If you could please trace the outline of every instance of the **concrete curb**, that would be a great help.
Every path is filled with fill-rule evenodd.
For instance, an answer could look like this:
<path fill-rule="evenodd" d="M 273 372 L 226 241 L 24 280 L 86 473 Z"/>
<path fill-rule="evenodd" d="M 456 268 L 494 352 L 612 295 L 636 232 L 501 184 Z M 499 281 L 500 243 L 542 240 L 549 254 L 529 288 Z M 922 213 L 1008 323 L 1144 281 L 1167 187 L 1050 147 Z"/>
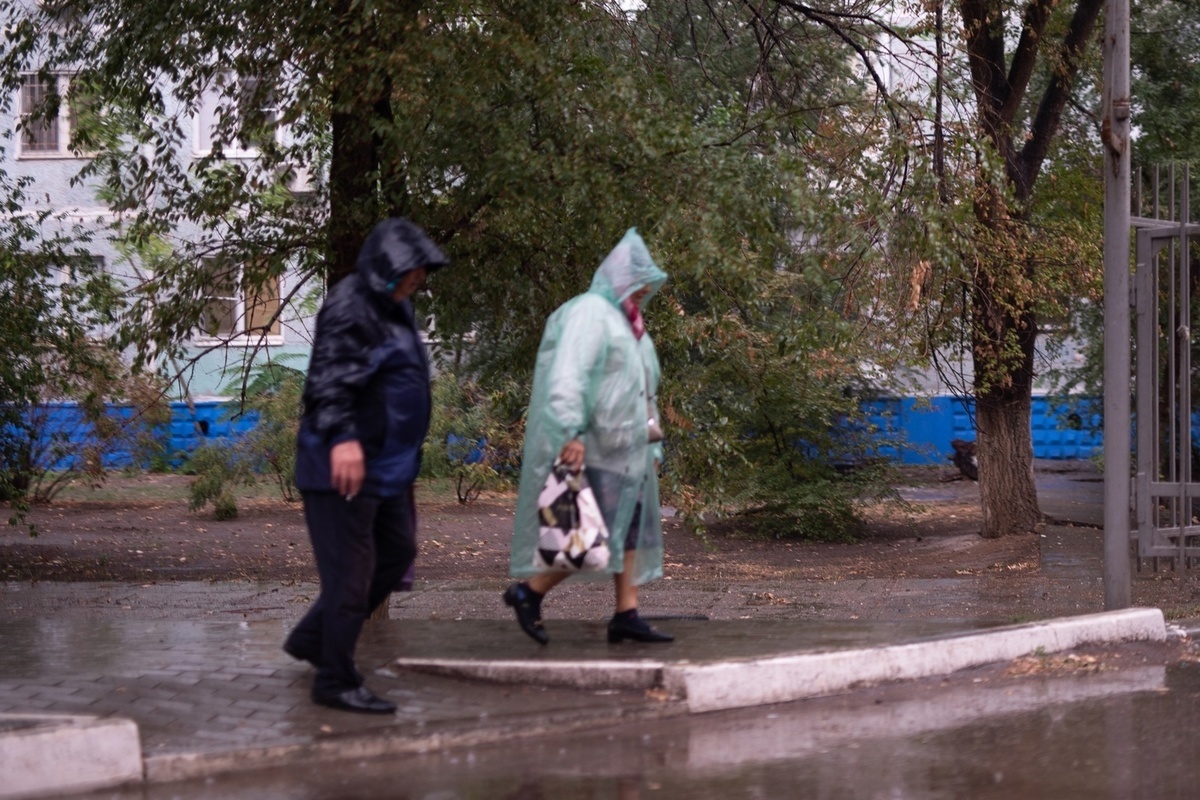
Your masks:
<path fill-rule="evenodd" d="M 494 661 L 462 659 L 398 659 L 390 667 L 501 682 L 570 686 L 582 689 L 665 689 L 672 698 L 686 701 L 688 709 L 694 713 L 791 701 L 831 694 L 857 686 L 949 674 L 961 669 L 1009 660 L 1036 652 L 1060 652 L 1083 644 L 1140 640 L 1165 641 L 1168 632 L 1160 609 L 1129 609 L 1018 625 L 900 645 L 805 653 L 703 664 L 659 662 L 569 661 L 526 660 Z"/>
<path fill-rule="evenodd" d="M 103 719 L 87 716 L 41 714 L 0 714 L 0 798 L 7 800 L 40 796 L 52 796 L 114 787 L 125 784 L 139 782 L 143 779 L 143 763 L 137 725 L 130 720 L 113 718 Z"/>
<path fill-rule="evenodd" d="M 969 667 L 1014 659 L 1037 651 L 1052 652 L 1067 650 L 1083 644 L 1140 640 L 1165 641 L 1165 622 L 1160 609 L 1129 609 L 1008 627 L 992 631 L 902 645 L 775 657 L 748 661 L 695 665 L 667 665 L 663 672 L 663 686 L 672 696 L 686 699 L 689 710 L 695 713 L 783 702 L 826 695 L 867 684 L 944 675 Z"/>

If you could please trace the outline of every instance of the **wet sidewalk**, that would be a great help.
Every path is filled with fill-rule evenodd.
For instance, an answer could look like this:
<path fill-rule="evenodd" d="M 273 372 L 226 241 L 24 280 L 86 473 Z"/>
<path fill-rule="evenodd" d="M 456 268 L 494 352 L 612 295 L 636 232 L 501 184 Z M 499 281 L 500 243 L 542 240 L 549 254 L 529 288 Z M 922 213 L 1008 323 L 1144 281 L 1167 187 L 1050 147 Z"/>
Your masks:
<path fill-rule="evenodd" d="M 1161 613 L 1132 612 L 1123 618 L 1100 615 L 1009 625 L 1013 620 L 973 619 L 969 611 L 973 580 L 816 582 L 804 587 L 815 604 L 858 610 L 833 620 L 808 617 L 739 619 L 729 611 L 716 613 L 729 587 L 676 587 L 646 592 L 645 613 L 671 616 L 660 624 L 678 636 L 672 645 L 607 644 L 603 620 L 547 617 L 552 644 L 543 648 L 524 637 L 498 601 L 499 585 L 483 581 L 431 587 L 393 602 L 393 620 L 369 623 L 359 643 L 358 660 L 372 689 L 398 703 L 398 714 L 386 717 L 359 716 L 313 706 L 308 698 L 312 668 L 281 653 L 280 641 L 303 605 L 290 600 L 313 588 L 196 586 L 196 603 L 213 602 L 224 592 L 258 592 L 244 602 L 287 605 L 286 618 L 205 621 L 40 613 L 38 585 L 6 587 L 3 599 L 10 612 L 0 620 L 0 721 L 5 714 L 71 715 L 134 721 L 140 738 L 141 774 L 123 780 L 170 781 L 254 767 L 426 751 L 599 727 L 720 708 L 782 701 L 867 683 L 940 674 L 1041 649 L 1048 653 L 1087 642 L 1162 638 Z M 1062 593 L 1062 614 L 1097 612 L 1101 587 L 1093 535 L 1083 542 L 1063 524 L 1047 527 L 1043 556 L 1046 583 L 1038 591 Z M 1090 524 L 1102 491 L 1065 482 L 1044 500 L 1047 514 L 1060 523 Z M 153 617 L 155 587 L 94 587 L 80 602 L 97 602 L 98 593 L 118 591 L 123 602 Z M 609 589 L 597 586 L 573 593 L 573 602 L 594 607 L 606 607 Z M 4 772 L 4 736 L 0 728 L 0 772 Z M 61 753 L 49 753 L 61 773 Z M 25 716 L 9 730 L 27 725 Z"/>
<path fill-rule="evenodd" d="M 358 716 L 317 707 L 308 702 L 311 668 L 278 650 L 285 626 L 279 623 L 132 622 L 29 621 L 0 624 L 0 712 L 132 719 L 139 729 L 146 781 L 166 781 L 263 766 L 421 751 L 664 717 L 698 710 L 687 689 L 662 679 L 664 667 L 683 671 L 737 665 L 749 669 L 781 658 L 842 653 L 884 653 L 888 648 L 928 646 L 939 653 L 966 635 L 1013 630 L 960 622 L 803 624 L 774 621 L 673 621 L 678 641 L 670 645 L 606 644 L 602 625 L 581 622 L 559 625 L 553 646 L 543 648 L 521 637 L 510 620 L 483 620 L 452 622 L 383 621 L 370 624 L 360 642 L 359 661 L 373 689 L 399 704 L 395 717 Z M 497 681 L 428 672 L 439 664 L 463 664 L 525 664 L 524 678 Z M 588 688 L 586 676 L 609 670 L 641 666 L 659 670 L 644 683 Z M 569 666 L 584 676 L 584 682 L 537 680 L 558 666 Z M 1047 650 L 1061 649 L 1060 632 L 1035 645 Z M 839 676 L 853 681 L 855 666 L 838 668 Z M 760 672 L 753 685 L 767 686 Z M 735 675 L 719 681 L 747 682 Z"/>

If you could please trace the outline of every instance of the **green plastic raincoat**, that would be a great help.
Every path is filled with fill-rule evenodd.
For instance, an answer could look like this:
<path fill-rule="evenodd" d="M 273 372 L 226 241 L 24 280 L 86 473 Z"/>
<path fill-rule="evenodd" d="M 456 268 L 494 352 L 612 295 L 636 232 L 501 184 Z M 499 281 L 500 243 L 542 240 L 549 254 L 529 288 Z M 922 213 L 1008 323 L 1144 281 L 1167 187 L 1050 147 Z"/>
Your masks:
<path fill-rule="evenodd" d="M 641 302 L 642 309 L 668 277 L 653 261 L 644 240 L 631 228 L 598 267 L 589 290 L 560 306 L 547 320 L 537 357 L 526 429 L 523 463 L 514 526 L 510 571 L 514 577 L 526 577 L 538 573 L 533 564 L 539 533 L 537 498 L 558 454 L 567 441 L 578 436 L 585 446 L 585 468 L 610 534 L 609 572 L 622 572 L 626 537 L 631 531 L 637 536 L 631 579 L 636 586 L 662 575 L 662 535 L 655 459 L 662 461 L 662 445 L 648 443 L 648 420 L 660 420 L 656 400 L 661 368 L 649 334 L 637 338 L 620 303 L 645 285 L 651 290 Z M 640 518 L 633 519 L 640 500 Z"/>

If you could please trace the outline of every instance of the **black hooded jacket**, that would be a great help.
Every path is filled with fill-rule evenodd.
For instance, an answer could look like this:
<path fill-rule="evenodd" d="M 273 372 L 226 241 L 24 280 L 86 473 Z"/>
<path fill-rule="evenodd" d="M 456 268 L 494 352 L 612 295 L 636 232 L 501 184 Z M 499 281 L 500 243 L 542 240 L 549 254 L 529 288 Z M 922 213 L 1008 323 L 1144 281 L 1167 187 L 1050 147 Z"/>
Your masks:
<path fill-rule="evenodd" d="M 397 494 L 416 479 L 420 464 L 420 450 L 428 429 L 431 405 L 429 358 L 417 331 L 411 300 L 395 301 L 392 296 L 395 283 L 406 273 L 420 266 L 431 272 L 449 262 L 444 254 L 417 225 L 394 217 L 379 223 L 370 233 L 357 259 L 355 272 L 337 283 L 329 292 L 318 315 L 315 338 L 303 396 L 303 410 L 297 444 L 296 485 L 303 491 L 330 491 L 330 449 L 337 443 L 358 439 L 366 457 L 366 478 L 361 492 L 385 496 Z"/>

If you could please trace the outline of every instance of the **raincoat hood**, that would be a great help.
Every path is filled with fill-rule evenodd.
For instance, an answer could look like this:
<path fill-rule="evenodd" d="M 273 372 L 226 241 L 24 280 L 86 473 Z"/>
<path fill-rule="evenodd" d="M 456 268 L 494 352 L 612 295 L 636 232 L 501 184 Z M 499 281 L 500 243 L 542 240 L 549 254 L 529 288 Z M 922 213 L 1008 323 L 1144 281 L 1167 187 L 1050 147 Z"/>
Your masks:
<path fill-rule="evenodd" d="M 640 307 L 644 308 L 646 304 L 659 290 L 667 279 L 666 273 L 655 264 L 644 241 L 634 228 L 630 228 L 622 239 L 604 259 L 596 271 L 590 288 L 591 292 L 601 294 L 618 305 L 642 287 L 649 286 L 651 291 L 641 300 Z"/>
<path fill-rule="evenodd" d="M 359 254 L 356 264 L 356 270 L 372 292 L 391 295 L 390 286 L 408 271 L 424 266 L 428 273 L 448 264 L 448 258 L 420 227 L 402 218 L 389 218 L 378 223 L 368 236 Z"/>

